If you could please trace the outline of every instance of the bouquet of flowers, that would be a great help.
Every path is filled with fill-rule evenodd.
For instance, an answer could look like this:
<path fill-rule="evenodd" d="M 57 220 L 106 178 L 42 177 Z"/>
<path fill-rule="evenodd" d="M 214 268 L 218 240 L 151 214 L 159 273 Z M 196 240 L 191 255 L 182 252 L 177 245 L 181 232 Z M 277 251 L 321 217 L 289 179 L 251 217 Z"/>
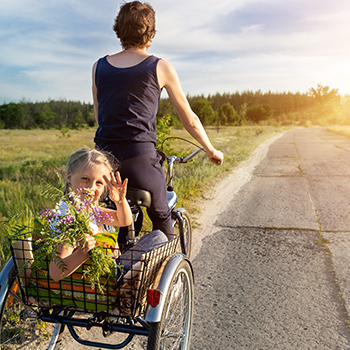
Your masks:
<path fill-rule="evenodd" d="M 111 255 L 113 253 L 116 243 L 115 236 L 106 234 L 98 240 L 96 238 L 100 235 L 96 232 L 92 232 L 98 227 L 90 225 L 93 221 L 98 225 L 101 220 L 110 219 L 102 216 L 101 210 L 95 206 L 91 199 L 91 191 L 84 189 L 85 194 L 72 192 L 67 196 L 63 196 L 54 209 L 46 209 L 41 212 L 40 218 L 34 220 L 34 234 L 38 248 L 34 252 L 34 260 L 32 268 L 36 268 L 45 259 L 54 259 L 63 272 L 66 268 L 64 263 L 58 255 L 57 247 L 61 245 L 74 248 L 85 243 L 85 234 L 88 233 L 94 234 L 97 244 L 89 253 L 91 262 L 83 271 L 83 277 L 87 279 L 90 283 L 93 289 L 96 285 L 100 292 L 104 291 L 100 281 L 102 276 L 115 277 L 115 261 Z"/>

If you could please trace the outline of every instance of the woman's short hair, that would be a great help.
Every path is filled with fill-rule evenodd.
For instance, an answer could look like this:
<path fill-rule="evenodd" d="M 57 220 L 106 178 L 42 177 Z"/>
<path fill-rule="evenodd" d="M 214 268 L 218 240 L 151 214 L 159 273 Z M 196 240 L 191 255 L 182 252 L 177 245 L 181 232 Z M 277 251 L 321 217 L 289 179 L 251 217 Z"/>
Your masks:
<path fill-rule="evenodd" d="M 120 40 L 122 47 L 126 49 L 133 47 L 145 47 L 149 41 L 153 38 L 156 32 L 155 27 L 155 12 L 151 6 L 151 5 L 137 1 L 132 1 L 122 5 L 114 23 L 113 29 Z"/>

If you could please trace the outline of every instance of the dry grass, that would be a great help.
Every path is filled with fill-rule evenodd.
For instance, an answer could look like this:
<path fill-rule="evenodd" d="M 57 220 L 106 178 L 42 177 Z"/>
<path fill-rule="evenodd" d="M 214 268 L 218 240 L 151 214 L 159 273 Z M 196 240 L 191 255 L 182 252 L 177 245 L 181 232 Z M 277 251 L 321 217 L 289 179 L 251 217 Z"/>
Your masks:
<path fill-rule="evenodd" d="M 70 131 L 70 137 L 64 137 L 60 131 L 56 130 L 43 130 L 37 129 L 35 130 L 0 130 L 0 144 L 2 145 L 0 149 L 0 161 L 1 167 L 26 161 L 39 160 L 55 157 L 68 157 L 76 150 L 83 147 L 94 147 L 93 139 L 95 130 L 93 129 L 89 129 L 78 131 Z"/>
<path fill-rule="evenodd" d="M 340 126 L 332 126 L 328 127 L 328 130 L 343 136 L 350 137 L 350 126 L 342 126 L 338 125 Z"/>

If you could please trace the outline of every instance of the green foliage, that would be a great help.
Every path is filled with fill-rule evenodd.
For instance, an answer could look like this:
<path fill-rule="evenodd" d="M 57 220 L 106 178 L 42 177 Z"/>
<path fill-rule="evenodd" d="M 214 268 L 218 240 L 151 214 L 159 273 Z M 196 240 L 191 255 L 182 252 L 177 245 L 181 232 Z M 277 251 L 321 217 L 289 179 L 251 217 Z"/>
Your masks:
<path fill-rule="evenodd" d="M 159 124 L 159 120 L 160 120 L 165 117 L 167 118 L 169 123 L 169 127 L 173 126 L 176 127 L 180 127 L 181 123 L 177 115 L 177 113 L 174 107 L 170 102 L 171 101 L 167 98 L 162 98 L 161 100 L 160 98 L 159 106 L 156 117 Z"/>
<path fill-rule="evenodd" d="M 241 124 L 243 124 L 243 120 L 244 121 L 246 120 L 247 108 L 247 103 L 243 103 L 240 107 L 239 111 L 239 115 L 241 119 Z"/>
<path fill-rule="evenodd" d="M 65 157 L 58 157 L 54 159 L 50 158 L 40 160 L 29 160 L 22 163 L 12 163 L 8 166 L 0 167 L 0 237 L 1 243 L 4 243 L 3 239 L 8 236 L 16 224 L 23 224 L 29 227 L 33 214 L 31 213 L 39 213 L 41 209 L 51 206 L 57 198 L 52 198 L 44 195 L 48 187 L 59 189 L 63 187 L 60 179 L 63 174 L 63 169 L 60 167 L 68 161 Z M 9 254 L 9 247 L 3 244 L 0 253 L 6 262 Z"/>
<path fill-rule="evenodd" d="M 312 119 L 318 119 L 322 122 L 320 123 L 329 124 L 343 123 L 343 117 L 341 111 L 341 98 L 338 92 L 338 89 L 334 89 L 330 90 L 329 86 L 323 86 L 318 84 L 317 88 L 312 88 L 309 90 L 309 94 L 313 99 L 314 104 L 312 114 Z"/>
<path fill-rule="evenodd" d="M 241 116 L 237 113 L 232 105 L 229 102 L 224 104 L 217 110 L 217 124 L 222 125 L 232 125 L 237 126 L 241 125 Z"/>
<path fill-rule="evenodd" d="M 349 124 L 350 120 L 349 96 L 340 96 L 337 89 L 331 89 L 327 86 L 319 85 L 315 88 L 311 88 L 307 93 L 294 93 L 288 92 L 278 93 L 255 91 L 248 91 L 210 95 L 187 96 L 189 103 L 204 125 L 211 125 L 215 126 L 224 125 L 247 125 L 251 123 L 271 121 L 287 125 L 296 124 L 300 125 L 317 124 Z M 36 128 L 49 129 L 55 128 L 61 130 L 65 127 L 71 130 L 81 129 L 86 126 L 92 127 L 96 124 L 94 116 L 93 105 L 66 100 L 31 103 L 23 100 L 18 103 L 9 103 L 0 106 L 0 129 L 32 129 Z M 157 121 L 166 116 L 170 116 L 169 126 L 181 127 L 177 113 L 169 98 L 160 98 L 157 116 Z M 250 108 L 250 118 L 246 115 Z M 262 105 L 266 112 L 260 111 Z M 271 110 L 266 110 L 266 106 L 274 112 L 270 114 Z"/>
<path fill-rule="evenodd" d="M 191 105 L 191 107 L 193 111 L 200 119 L 203 125 L 213 125 L 214 119 L 214 111 L 210 101 L 204 98 L 200 98 L 199 100 L 194 101 Z"/>
<path fill-rule="evenodd" d="M 88 190 L 86 195 L 74 193 L 70 193 L 69 196 L 61 196 L 61 200 L 56 205 L 54 209 L 47 209 L 43 211 L 41 217 L 33 219 L 33 225 L 16 224 L 12 229 L 13 237 L 17 238 L 21 238 L 29 232 L 34 234 L 38 248 L 34 252 L 34 260 L 32 266 L 33 269 L 39 268 L 46 259 L 54 260 L 63 273 L 67 268 L 60 257 L 57 250 L 59 246 L 71 247 L 72 249 L 86 245 L 86 238 L 85 234 L 91 232 L 90 221 L 94 220 L 98 222 L 104 219 L 101 215 L 101 211 L 95 207 L 90 197 Z M 90 283 L 92 288 L 97 287 L 100 292 L 104 291 L 100 281 L 102 276 L 114 276 L 114 262 L 110 255 L 114 253 L 109 248 L 114 248 L 116 243 L 112 236 L 100 237 L 103 240 L 93 249 L 89 253 L 91 264 L 83 273 Z M 99 242 L 98 234 L 93 237 Z"/>
<path fill-rule="evenodd" d="M 159 145 L 170 135 L 171 131 L 170 125 L 171 123 L 172 117 L 169 115 L 165 115 L 162 117 L 157 117 L 157 145 Z"/>
<path fill-rule="evenodd" d="M 248 108 L 246 114 L 247 119 L 255 123 L 258 123 L 266 120 L 272 118 L 274 112 L 271 106 L 266 104 L 262 105 L 258 105 L 254 106 Z"/>
<path fill-rule="evenodd" d="M 61 134 L 57 136 L 60 137 L 71 137 L 70 129 L 68 128 L 64 125 L 63 125 L 60 130 Z"/>
<path fill-rule="evenodd" d="M 346 121 L 350 121 L 350 96 L 345 96 L 342 100 L 341 108 L 341 112 L 343 117 L 342 124 L 346 124 Z"/>
<path fill-rule="evenodd" d="M 2 129 L 28 129 L 41 128 L 46 129 L 53 128 L 60 129 L 65 126 L 71 129 L 79 129 L 85 125 L 94 126 L 95 122 L 92 104 L 87 104 L 79 102 L 61 100 L 61 101 L 38 102 L 34 103 L 25 101 L 21 101 L 20 103 L 14 103 L 4 104 L 0 106 L 0 124 Z"/>

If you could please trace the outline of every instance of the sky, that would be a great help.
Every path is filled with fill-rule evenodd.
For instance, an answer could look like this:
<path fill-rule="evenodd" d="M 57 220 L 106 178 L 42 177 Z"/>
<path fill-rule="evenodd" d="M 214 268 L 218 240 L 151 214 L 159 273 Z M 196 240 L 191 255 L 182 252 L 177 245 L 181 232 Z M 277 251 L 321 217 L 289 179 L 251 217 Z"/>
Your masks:
<path fill-rule="evenodd" d="M 197 0 L 148 0 L 156 12 L 156 35 L 148 52 L 172 63 L 178 73 L 184 92 L 192 96 L 249 91 L 305 93 L 319 84 L 338 90 L 341 95 L 350 94 L 350 0 Z M 122 1 L 102 0 L 0 0 L 0 104 L 25 100 L 31 102 L 63 99 L 92 103 L 91 86 L 91 71 L 93 63 L 100 57 L 120 51 L 121 47 L 112 29 L 113 23 Z"/>

